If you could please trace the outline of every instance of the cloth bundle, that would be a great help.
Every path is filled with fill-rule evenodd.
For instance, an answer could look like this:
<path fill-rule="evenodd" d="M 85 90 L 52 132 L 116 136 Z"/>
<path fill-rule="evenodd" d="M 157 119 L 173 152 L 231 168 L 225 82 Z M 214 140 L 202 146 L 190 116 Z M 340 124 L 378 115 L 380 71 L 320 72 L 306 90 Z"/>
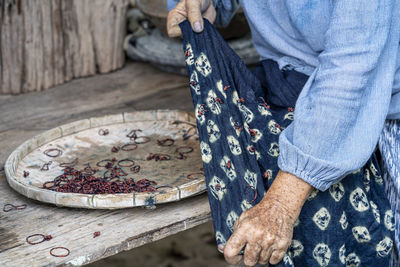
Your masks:
<path fill-rule="evenodd" d="M 297 97 L 308 77 L 293 70 L 280 70 L 275 62 L 271 60 L 262 61 L 252 73 L 208 21 L 204 19 L 204 30 L 200 33 L 193 32 L 187 20 L 180 24 L 183 36 L 183 46 L 190 80 L 189 84 L 195 111 L 208 193 L 217 244 L 225 244 L 232 233 L 234 223 L 243 211 L 255 205 L 261 200 L 273 181 L 278 171 L 277 160 L 279 153 L 279 134 L 294 120 L 294 107 Z M 393 244 L 394 224 L 393 215 L 384 191 L 383 181 L 375 154 L 374 153 L 364 167 L 347 176 L 324 192 L 315 190 L 306 202 L 295 225 L 292 243 L 282 262 L 276 266 L 388 266 Z"/>

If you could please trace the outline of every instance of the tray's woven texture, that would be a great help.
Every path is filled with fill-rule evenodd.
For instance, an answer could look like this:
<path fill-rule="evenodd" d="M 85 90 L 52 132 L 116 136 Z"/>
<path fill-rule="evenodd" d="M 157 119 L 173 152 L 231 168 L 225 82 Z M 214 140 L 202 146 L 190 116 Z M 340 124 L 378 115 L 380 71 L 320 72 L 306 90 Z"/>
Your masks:
<path fill-rule="evenodd" d="M 5 167 L 8 182 L 13 189 L 26 196 L 33 199 L 62 206 L 96 209 L 113 209 L 149 205 L 174 201 L 204 192 L 206 188 L 204 178 L 202 174 L 202 163 L 195 118 L 193 113 L 173 110 L 154 110 L 119 114 L 81 120 L 52 129 L 36 136 L 19 146 L 7 159 Z M 156 192 L 120 194 L 85 194 L 56 192 L 43 188 L 43 183 L 52 180 L 63 172 L 60 164 L 78 159 L 76 167 L 82 169 L 89 164 L 94 167 L 101 160 L 112 158 L 120 159 L 130 159 L 140 166 L 140 173 L 129 173 L 127 177 L 137 180 L 145 178 L 156 181 L 159 188 Z M 111 150 L 113 146 L 121 146 L 131 141 L 127 135 L 133 128 L 142 130 L 138 135 L 150 137 L 150 142 L 143 144 L 139 144 L 137 149 L 132 151 L 119 151 L 115 154 Z M 193 152 L 186 154 L 187 159 L 179 159 L 175 151 L 179 146 L 189 146 L 193 148 Z M 148 160 L 147 156 L 151 153 L 164 153 L 170 155 L 172 159 L 162 161 Z M 57 157 L 49 157 L 43 152 L 50 148 L 59 148 L 63 153 Z M 173 146 L 159 146 L 157 140 L 171 138 L 175 140 Z M 109 135 L 99 135 L 100 129 L 109 130 Z M 48 170 L 41 170 L 43 165 L 51 160 Z M 29 172 L 29 176 L 24 177 L 24 171 Z M 186 177 L 192 173 L 197 173 L 193 177 Z"/>

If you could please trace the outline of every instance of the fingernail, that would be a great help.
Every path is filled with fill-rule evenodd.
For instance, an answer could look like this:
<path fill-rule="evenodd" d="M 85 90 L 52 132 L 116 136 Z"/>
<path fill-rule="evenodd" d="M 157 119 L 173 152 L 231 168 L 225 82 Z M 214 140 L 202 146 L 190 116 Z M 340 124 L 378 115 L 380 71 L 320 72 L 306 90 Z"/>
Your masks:
<path fill-rule="evenodd" d="M 194 25 L 194 29 L 197 33 L 198 32 L 202 31 L 202 27 L 200 22 L 195 22 Z"/>

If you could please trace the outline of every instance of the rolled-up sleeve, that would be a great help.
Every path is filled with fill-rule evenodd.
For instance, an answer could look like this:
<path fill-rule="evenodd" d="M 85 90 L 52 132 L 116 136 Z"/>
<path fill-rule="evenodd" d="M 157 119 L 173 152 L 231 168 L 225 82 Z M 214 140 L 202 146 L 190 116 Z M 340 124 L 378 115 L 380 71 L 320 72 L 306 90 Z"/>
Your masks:
<path fill-rule="evenodd" d="M 396 58 L 400 35 L 399 10 L 399 0 L 335 0 L 328 31 L 326 32 L 324 49 L 318 57 L 319 64 L 306 83 L 296 103 L 294 121 L 282 133 L 279 139 L 280 155 L 278 159 L 278 165 L 281 170 L 294 174 L 319 190 L 326 190 L 331 185 L 340 181 L 345 175 L 358 169 L 364 165 L 374 151 L 389 108 L 396 63 Z"/>
<path fill-rule="evenodd" d="M 232 18 L 238 9 L 239 7 L 239 1 L 237 0 L 214 0 L 213 3 L 216 10 L 216 14 L 217 14 L 214 24 L 221 27 L 226 27 L 230 22 Z M 175 7 L 175 5 L 180 1 L 178 0 L 167 0 L 167 5 L 168 11 L 169 11 Z"/>

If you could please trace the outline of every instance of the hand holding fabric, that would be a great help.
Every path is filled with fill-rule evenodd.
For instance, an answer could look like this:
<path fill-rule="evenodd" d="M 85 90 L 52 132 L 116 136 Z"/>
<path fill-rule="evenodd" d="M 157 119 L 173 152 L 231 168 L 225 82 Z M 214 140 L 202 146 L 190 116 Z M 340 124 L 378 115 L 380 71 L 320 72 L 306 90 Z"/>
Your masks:
<path fill-rule="evenodd" d="M 184 20 L 188 19 L 191 25 L 192 29 L 196 32 L 201 32 L 204 27 L 203 17 L 207 19 L 212 23 L 215 21 L 216 16 L 216 12 L 211 0 L 180 0 L 176 5 L 168 14 L 167 19 L 167 30 L 169 37 L 177 37 L 182 35 L 179 25 Z"/>
<path fill-rule="evenodd" d="M 244 258 L 244 263 L 248 266 L 253 266 L 258 263 L 263 264 L 267 263 L 276 264 L 282 260 L 291 242 L 294 224 L 299 215 L 303 205 L 313 188 L 309 185 L 292 174 L 280 171 L 275 181 L 260 203 L 243 213 L 235 223 L 234 228 L 234 232 L 226 244 L 224 251 L 225 258 L 229 264 L 236 264 L 243 258 L 238 254 L 245 245 Z"/>

